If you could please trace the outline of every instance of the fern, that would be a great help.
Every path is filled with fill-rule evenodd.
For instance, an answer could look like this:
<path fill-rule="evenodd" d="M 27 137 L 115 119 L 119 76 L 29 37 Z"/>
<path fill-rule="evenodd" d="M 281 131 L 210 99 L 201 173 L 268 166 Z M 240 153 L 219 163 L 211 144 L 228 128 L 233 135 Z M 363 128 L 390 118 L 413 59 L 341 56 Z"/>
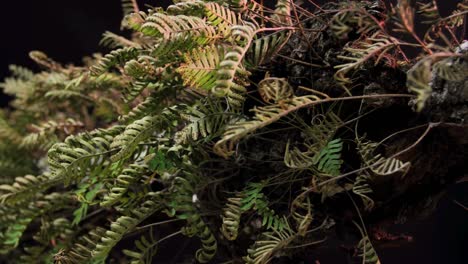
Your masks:
<path fill-rule="evenodd" d="M 432 89 L 429 83 L 431 79 L 432 74 L 431 73 L 431 59 L 423 59 L 414 65 L 407 73 L 407 87 L 410 92 L 416 93 L 417 97 L 413 100 L 416 107 L 416 112 L 421 112 L 423 109 L 427 100 L 431 97 Z"/>
<path fill-rule="evenodd" d="M 100 259 L 106 259 L 110 251 L 123 237 L 127 233 L 133 230 L 137 225 L 150 216 L 161 209 L 163 207 L 157 202 L 152 200 L 160 195 L 153 193 L 148 194 L 149 199 L 142 204 L 137 208 L 131 211 L 129 216 L 122 216 L 110 224 L 110 229 L 106 231 L 104 235 L 102 236 L 101 241 L 96 244 L 95 248 L 92 252 L 93 258 Z"/>
<path fill-rule="evenodd" d="M 226 96 L 229 104 L 235 108 L 239 108 L 245 99 L 244 95 L 246 91 L 245 82 L 241 79 L 247 77 L 249 73 L 242 68 L 242 62 L 256 33 L 256 25 L 249 23 L 244 26 L 232 26 L 232 36 L 235 41 L 235 45 L 230 49 L 227 50 L 217 72 L 217 76 L 216 85 L 212 88 L 213 94 L 220 96 Z M 235 81 L 236 77 L 240 79 L 239 81 Z"/>
<path fill-rule="evenodd" d="M 240 121 L 228 126 L 222 138 L 215 144 L 214 149 L 215 153 L 226 158 L 233 154 L 234 145 L 248 134 L 253 132 L 277 121 L 282 117 L 287 115 L 292 112 L 305 107 L 313 106 L 321 101 L 319 97 L 311 95 L 309 96 L 295 97 L 287 100 L 283 100 L 281 104 L 276 104 L 263 107 L 259 107 L 254 109 L 255 116 L 253 120 L 249 121 Z"/>
<path fill-rule="evenodd" d="M 343 60 L 350 61 L 347 63 L 334 66 L 334 68 L 339 70 L 335 74 L 335 78 L 340 81 L 347 83 L 351 82 L 345 75 L 350 71 L 359 67 L 364 63 L 375 57 L 376 56 L 375 65 L 379 63 L 382 58 L 393 48 L 396 46 L 395 42 L 387 36 L 382 34 L 381 32 L 377 32 L 371 36 L 372 37 L 367 38 L 368 42 L 360 42 L 358 47 L 348 47 L 344 49 L 351 54 L 349 56 L 345 56 L 339 55 L 338 58 Z"/>
<path fill-rule="evenodd" d="M 286 247 L 295 239 L 297 234 L 293 232 L 286 219 L 285 220 L 286 225 L 282 231 L 275 230 L 272 232 L 266 232 L 261 235 L 252 246 L 248 250 L 248 256 L 244 257 L 245 263 L 260 264 L 264 264 L 269 263 L 276 253 Z"/>
<path fill-rule="evenodd" d="M 207 20 L 212 26 L 216 27 L 218 32 L 225 38 L 229 39 L 231 35 L 231 31 L 233 26 L 241 24 L 239 16 L 234 12 L 227 8 L 217 3 L 211 2 L 205 4 L 205 13 Z M 235 35 L 232 36 L 235 37 Z"/>
<path fill-rule="evenodd" d="M 152 262 L 152 258 L 156 253 L 157 252 L 156 247 L 159 243 L 154 241 L 152 230 L 150 230 L 150 236 L 149 241 L 145 236 L 141 236 L 141 238 L 137 240 L 135 240 L 135 246 L 138 251 L 124 250 L 123 251 L 124 254 L 130 257 L 131 257 L 132 261 L 131 260 L 130 264 L 141 264 L 150 263 Z"/>
<path fill-rule="evenodd" d="M 341 159 L 341 153 L 343 145 L 341 139 L 336 139 L 331 141 L 318 153 L 314 157 L 314 164 L 318 170 L 328 176 L 338 176 L 340 173 L 340 167 L 343 162 Z"/>
<path fill-rule="evenodd" d="M 276 78 L 267 76 L 263 80 L 258 83 L 258 88 L 260 95 L 264 101 L 268 103 L 272 101 L 275 103 L 279 103 L 280 100 L 288 99 L 294 96 L 293 90 L 289 83 L 283 78 Z"/>
<path fill-rule="evenodd" d="M 108 54 L 103 57 L 95 66 L 91 67 L 90 71 L 93 76 L 98 76 L 102 74 L 111 68 L 117 65 L 122 65 L 128 60 L 136 58 L 138 55 L 138 50 L 132 46 L 128 48 L 123 48 L 115 50 Z"/>
<path fill-rule="evenodd" d="M 285 31 L 280 31 L 269 35 L 264 36 L 253 41 L 246 56 L 246 62 L 249 66 L 256 67 L 263 65 L 269 62 L 274 55 L 277 54 L 286 43 L 289 39 L 289 32 Z"/>
<path fill-rule="evenodd" d="M 224 52 L 224 48 L 221 46 L 216 46 L 212 45 L 192 50 L 191 52 L 184 55 L 184 63 L 176 70 L 181 74 L 184 81 L 184 85 L 188 85 L 200 90 L 211 90 L 216 84 L 217 78 L 216 73 L 220 65 Z"/>
<path fill-rule="evenodd" d="M 352 191 L 357 195 L 361 197 L 364 204 L 364 206 L 366 210 L 370 210 L 374 207 L 375 203 L 373 199 L 368 195 L 374 192 L 373 191 L 371 187 L 368 183 L 371 177 L 365 173 L 358 175 L 355 180 Z"/>

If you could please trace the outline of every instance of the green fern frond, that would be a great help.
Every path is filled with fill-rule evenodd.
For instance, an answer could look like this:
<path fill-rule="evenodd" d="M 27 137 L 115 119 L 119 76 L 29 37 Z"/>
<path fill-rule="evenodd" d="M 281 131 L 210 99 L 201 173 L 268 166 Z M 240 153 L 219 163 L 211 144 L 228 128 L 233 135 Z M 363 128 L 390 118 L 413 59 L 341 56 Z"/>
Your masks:
<path fill-rule="evenodd" d="M 98 227 L 88 232 L 88 234 L 78 237 L 73 244 L 73 245 L 65 249 L 61 249 L 54 257 L 55 263 L 66 263 L 77 264 L 90 263 L 93 257 L 92 252 L 97 244 L 106 233 L 106 229 Z"/>
<path fill-rule="evenodd" d="M 357 246 L 358 251 L 359 251 L 358 255 L 363 258 L 363 263 L 376 264 L 380 264 L 380 261 L 376 251 L 375 250 L 368 236 L 364 236 L 359 242 Z"/>
<path fill-rule="evenodd" d="M 224 6 L 220 4 L 214 2 L 210 2 L 205 4 L 205 13 L 207 21 L 213 26 L 217 28 L 217 31 L 221 34 L 223 38 L 229 39 L 231 35 L 231 31 L 233 26 L 241 24 L 241 20 L 237 14 Z M 232 36 L 235 37 L 235 35 Z"/>
<path fill-rule="evenodd" d="M 56 143 L 48 152 L 48 160 L 52 177 L 58 179 L 56 180 L 64 179 L 65 183 L 72 182 L 85 176 L 95 170 L 99 170 L 102 166 L 106 165 L 107 160 L 104 158 L 110 156 L 112 152 L 111 147 L 111 143 L 115 136 L 122 131 L 122 127 L 117 126 L 112 128 L 112 130 L 97 130 L 91 133 L 84 133 L 68 137 L 64 143 Z"/>
<path fill-rule="evenodd" d="M 196 195 L 193 185 L 189 180 L 181 177 L 176 177 L 170 189 L 169 205 L 170 211 L 174 213 L 178 219 L 185 219 L 187 223 L 183 230 L 184 234 L 190 237 L 196 235 L 201 239 L 202 247 L 196 253 L 196 260 L 202 263 L 207 263 L 213 258 L 217 251 L 217 241 L 210 229 L 203 220 L 194 203 L 194 195 Z M 186 171 L 185 175 L 194 180 L 194 176 Z"/>
<path fill-rule="evenodd" d="M 21 177 L 17 177 L 14 182 L 10 185 L 4 184 L 0 186 L 0 199 L 1 203 L 6 204 L 14 204 L 19 203 L 25 200 L 28 200 L 33 197 L 38 193 L 51 187 L 54 183 L 54 181 L 51 181 L 51 178 L 49 174 L 43 174 L 45 175 L 36 176 L 28 175 Z"/>
<path fill-rule="evenodd" d="M 95 248 L 92 252 L 93 258 L 105 260 L 106 259 L 111 249 L 122 239 L 124 235 L 131 231 L 135 229 L 135 227 L 147 218 L 156 212 L 162 209 L 162 205 L 155 199 L 159 198 L 159 194 L 155 193 L 150 193 L 147 200 L 137 208 L 131 211 L 130 215 L 126 216 L 122 216 L 117 219 L 110 224 L 110 229 L 106 231 L 104 235 L 102 236 L 101 241 L 96 244 Z"/>
<path fill-rule="evenodd" d="M 181 64 L 177 70 L 181 75 L 184 81 L 184 85 L 188 85 L 194 88 L 204 90 L 211 90 L 216 85 L 217 77 L 216 73 L 220 66 L 220 63 L 224 55 L 224 47 L 213 45 L 195 49 L 190 52 L 184 54 L 184 63 Z"/>
<path fill-rule="evenodd" d="M 143 235 L 138 239 L 134 242 L 135 246 L 138 251 L 128 250 L 123 250 L 123 253 L 128 256 L 132 258 L 130 264 L 143 264 L 152 263 L 152 258 L 155 254 L 156 256 L 158 242 L 154 240 L 152 231 L 149 231 L 150 235 L 149 240 Z"/>
<path fill-rule="evenodd" d="M 163 100 L 159 94 L 154 93 L 150 95 L 145 99 L 145 100 L 136 106 L 126 114 L 119 117 L 119 122 L 123 124 L 129 124 L 129 123 L 140 119 L 151 114 L 152 113 L 158 112 L 162 110 L 161 101 Z"/>
<path fill-rule="evenodd" d="M 130 156 L 137 148 L 139 143 L 145 140 L 151 136 L 155 132 L 157 127 L 161 128 L 162 126 L 171 124 L 167 120 L 169 114 L 169 110 L 164 110 L 160 115 L 154 116 L 146 116 L 141 119 L 135 121 L 131 124 L 125 127 L 124 131 L 113 139 L 110 148 L 119 150 L 119 151 L 111 156 L 111 161 L 115 162 L 116 161 L 124 159 Z"/>
<path fill-rule="evenodd" d="M 116 177 L 115 182 L 106 195 L 102 199 L 100 205 L 104 207 L 108 207 L 113 205 L 123 200 L 123 197 L 128 190 L 130 186 L 138 181 L 142 177 L 143 177 L 145 172 L 148 172 L 148 167 L 144 165 L 136 164 L 131 164 L 128 168 L 124 169 L 120 175 Z"/>
<path fill-rule="evenodd" d="M 8 124 L 7 121 L 0 116 L 0 139 L 5 140 L 18 145 L 21 143 L 22 139 L 22 138 L 19 132 L 17 131 Z"/>
<path fill-rule="evenodd" d="M 232 150 L 238 142 L 249 134 L 255 131 L 271 124 L 277 121 L 281 118 L 304 107 L 309 107 L 319 103 L 322 99 L 313 95 L 296 97 L 290 99 L 284 100 L 279 104 L 270 105 L 263 107 L 254 108 L 253 111 L 255 115 L 254 119 L 249 121 L 240 121 L 228 126 L 222 138 L 215 144 L 214 149 L 215 153 L 226 158 L 234 153 Z"/>
<path fill-rule="evenodd" d="M 320 172 L 325 174 L 329 176 L 338 176 L 340 173 L 341 164 L 344 162 L 341 158 L 341 153 L 343 146 L 342 140 L 338 138 L 339 139 L 331 140 L 314 158 L 314 164 Z"/>

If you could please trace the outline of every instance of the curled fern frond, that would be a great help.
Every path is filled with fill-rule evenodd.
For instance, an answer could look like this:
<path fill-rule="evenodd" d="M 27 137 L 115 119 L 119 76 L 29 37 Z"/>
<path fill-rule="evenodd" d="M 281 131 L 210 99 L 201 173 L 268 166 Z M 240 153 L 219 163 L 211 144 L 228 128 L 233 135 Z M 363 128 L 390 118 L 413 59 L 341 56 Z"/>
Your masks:
<path fill-rule="evenodd" d="M 243 211 L 240 207 L 244 204 L 242 203 L 243 197 L 233 197 L 227 199 L 227 202 L 223 210 L 221 231 L 225 238 L 229 240 L 234 240 L 237 238 L 241 215 L 242 215 Z"/>
<path fill-rule="evenodd" d="M 417 97 L 413 100 L 415 104 L 417 112 L 421 112 L 423 109 L 427 100 L 430 98 L 432 91 L 430 84 L 432 74 L 431 71 L 431 64 L 432 64 L 430 59 L 422 59 L 411 68 L 407 73 L 407 87 L 410 92 L 416 93 Z"/>
<path fill-rule="evenodd" d="M 281 100 L 292 98 L 294 96 L 294 92 L 291 86 L 285 78 L 279 78 L 271 77 L 270 78 L 268 74 L 263 80 L 258 83 L 258 88 L 260 95 L 265 102 L 270 103 L 272 102 L 277 103 Z"/>
<path fill-rule="evenodd" d="M 229 103 L 231 105 L 235 108 L 239 108 L 245 99 L 244 95 L 247 89 L 244 87 L 245 81 L 241 80 L 248 75 L 248 72 L 244 70 L 242 62 L 245 56 L 256 33 L 256 27 L 253 23 L 248 23 L 243 26 L 232 26 L 232 35 L 235 40 L 236 45 L 232 49 L 228 49 L 222 61 L 218 70 L 216 84 L 212 90 L 215 95 L 222 96 L 226 96 Z"/>

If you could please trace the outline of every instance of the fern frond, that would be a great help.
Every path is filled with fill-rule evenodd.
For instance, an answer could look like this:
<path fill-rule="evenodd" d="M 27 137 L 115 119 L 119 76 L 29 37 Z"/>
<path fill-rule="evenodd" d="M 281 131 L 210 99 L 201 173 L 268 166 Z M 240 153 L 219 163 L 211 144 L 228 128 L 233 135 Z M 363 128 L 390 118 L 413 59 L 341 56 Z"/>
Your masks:
<path fill-rule="evenodd" d="M 269 62 L 274 55 L 278 53 L 284 45 L 289 39 L 290 31 L 281 31 L 268 35 L 264 36 L 253 41 L 246 56 L 246 61 L 249 66 L 256 67 L 260 66 Z"/>
<path fill-rule="evenodd" d="M 114 50 L 106 55 L 95 65 L 90 68 L 90 72 L 92 76 L 98 76 L 104 73 L 111 68 L 117 65 L 122 65 L 126 62 L 137 57 L 139 52 L 136 48 L 132 47 L 124 48 Z"/>
<path fill-rule="evenodd" d="M 45 175 L 36 176 L 28 175 L 21 177 L 17 177 L 14 182 L 10 185 L 4 184 L 0 186 L 0 199 L 1 203 L 6 204 L 16 204 L 29 199 L 38 193 L 52 186 L 55 183 L 51 179 L 49 174 L 43 174 Z"/>
<path fill-rule="evenodd" d="M 364 172 L 364 173 L 358 175 L 355 180 L 352 190 L 356 195 L 360 196 L 363 202 L 365 210 L 371 210 L 374 206 L 375 204 L 373 199 L 369 197 L 369 194 L 373 193 L 373 191 L 371 187 L 368 182 L 371 178 L 368 174 Z"/>
<path fill-rule="evenodd" d="M 418 6 L 418 10 L 417 13 L 421 15 L 426 19 L 422 21 L 422 23 L 427 24 L 432 24 L 434 23 L 441 18 L 441 17 L 438 10 L 437 1 L 433 0 L 427 3 L 423 3 L 417 2 Z"/>
<path fill-rule="evenodd" d="M 196 17 L 192 17 L 181 15 L 175 16 L 171 16 L 160 13 L 153 13 L 145 18 L 145 20 L 138 23 L 138 19 L 129 17 L 128 21 L 133 22 L 130 26 L 148 36 L 170 40 L 185 34 L 196 40 L 200 44 L 210 44 L 216 39 L 217 34 L 214 28 L 206 23 L 203 19 Z"/>
<path fill-rule="evenodd" d="M 55 263 L 67 263 L 76 264 L 89 263 L 93 256 L 92 253 L 97 244 L 106 233 L 106 229 L 98 227 L 88 232 L 90 233 L 77 238 L 75 243 L 71 246 L 65 250 L 63 249 L 57 253 L 54 257 Z"/>
<path fill-rule="evenodd" d="M 106 31 L 103 35 L 103 36 L 100 42 L 100 45 L 113 49 L 122 48 L 126 48 L 131 47 L 140 48 L 140 45 L 126 38 L 116 34 L 109 31 Z"/>
<path fill-rule="evenodd" d="M 221 46 L 210 45 L 205 47 L 195 49 L 190 52 L 184 54 L 184 63 L 181 64 L 177 70 L 181 75 L 184 81 L 184 85 L 188 85 L 194 88 L 204 90 L 211 90 L 216 84 L 217 78 L 216 74 L 224 55 L 224 48 Z"/>
<path fill-rule="evenodd" d="M 334 66 L 334 68 L 339 70 L 335 74 L 335 79 L 345 83 L 349 83 L 350 82 L 349 78 L 345 76 L 349 71 L 357 69 L 363 64 L 376 56 L 375 65 L 379 63 L 383 56 L 393 48 L 396 46 L 395 42 L 390 37 L 385 35 L 380 32 L 378 32 L 366 39 L 370 42 L 360 42 L 358 47 L 347 47 L 343 49 L 350 53 L 350 56 L 345 56 L 339 55 L 338 58 L 350 62 Z"/>
<path fill-rule="evenodd" d="M 273 232 L 266 232 L 262 234 L 248 250 L 248 255 L 244 257 L 244 261 L 249 264 L 265 264 L 269 263 L 276 253 L 286 247 L 295 239 L 297 234 L 292 230 L 287 221 L 287 219 L 284 219 L 285 226 L 283 230 L 281 231 L 274 230 Z"/>
<path fill-rule="evenodd" d="M 282 100 L 289 99 L 294 96 L 294 92 L 291 86 L 285 78 L 279 78 L 271 77 L 267 74 L 263 80 L 258 83 L 258 90 L 260 95 L 265 102 L 269 103 L 273 102 L 274 103 L 278 103 Z"/>
<path fill-rule="evenodd" d="M 292 149 L 290 149 L 290 142 L 288 141 L 285 152 L 284 157 L 284 162 L 287 167 L 295 169 L 300 169 L 300 170 L 309 168 L 314 165 L 315 162 L 314 157 L 317 152 L 317 150 L 313 148 L 311 147 L 313 146 L 306 146 L 308 147 L 307 151 L 302 151 L 295 147 Z"/>
<path fill-rule="evenodd" d="M 114 136 L 121 132 L 123 128 L 115 125 L 111 130 L 97 130 L 91 133 L 84 133 L 68 137 L 64 143 L 56 143 L 48 152 L 48 160 L 52 177 L 58 180 L 61 179 L 68 183 L 74 181 L 83 177 L 94 170 L 98 170 L 108 162 L 104 157 L 108 157 L 112 153 L 111 148 L 111 143 L 114 138 Z"/>
<path fill-rule="evenodd" d="M 207 20 L 212 26 L 216 27 L 218 32 L 223 36 L 221 37 L 228 39 L 231 35 L 231 31 L 233 26 L 241 24 L 241 20 L 237 14 L 229 9 L 225 7 L 220 4 L 214 2 L 210 2 L 205 4 L 205 15 Z"/>
<path fill-rule="evenodd" d="M 154 93 L 149 96 L 142 102 L 136 106 L 126 114 L 122 116 L 119 117 L 119 122 L 123 124 L 127 124 L 134 121 L 138 120 L 153 113 L 158 112 L 162 110 L 161 102 L 162 100 L 161 96 L 155 93 Z"/>
<path fill-rule="evenodd" d="M 201 17 L 204 15 L 205 11 L 205 6 L 207 4 L 203 1 L 199 0 L 193 0 L 191 1 L 186 1 L 178 2 L 167 7 L 166 12 L 170 15 L 181 15 L 194 16 Z"/>
<path fill-rule="evenodd" d="M 193 198 L 195 194 L 193 183 L 186 179 L 181 177 L 176 177 L 170 189 L 171 194 L 169 198 L 171 201 L 169 204 L 171 210 L 173 210 L 177 218 L 186 220 L 187 224 L 183 230 L 184 234 L 190 237 L 196 235 L 201 239 L 202 247 L 196 253 L 196 260 L 202 263 L 207 263 L 213 258 L 217 251 L 217 241 L 207 225 L 203 220 L 194 203 Z M 186 171 L 187 176 L 193 180 L 194 176 L 187 172 Z"/>
<path fill-rule="evenodd" d="M 0 115 L 0 139 L 5 140 L 18 145 L 20 144 L 22 139 L 20 133 L 10 126 L 5 119 L 3 119 Z"/>
<path fill-rule="evenodd" d="M 359 242 L 357 246 L 358 251 L 359 251 L 358 255 L 363 258 L 363 263 L 376 264 L 380 264 L 380 261 L 376 251 L 375 250 L 368 236 L 364 236 Z"/>
<path fill-rule="evenodd" d="M 136 164 L 131 164 L 128 168 L 124 169 L 120 175 L 116 177 L 115 182 L 107 194 L 103 197 L 103 201 L 100 204 L 101 206 L 106 207 L 112 206 L 122 200 L 122 198 L 128 190 L 131 185 L 137 182 L 140 178 L 144 176 L 144 173 L 148 171 L 148 167 L 144 165 Z"/>
<path fill-rule="evenodd" d="M 274 13 L 271 15 L 271 19 L 273 23 L 283 26 L 290 26 L 292 25 L 291 12 L 291 6 L 294 2 L 287 0 L 277 0 L 275 7 Z"/>
<path fill-rule="evenodd" d="M 235 108 L 239 108 L 245 99 L 244 95 L 247 89 L 243 86 L 245 82 L 241 80 L 249 74 L 241 67 L 243 66 L 242 62 L 251 44 L 256 33 L 256 26 L 250 22 L 243 26 L 232 26 L 232 35 L 236 45 L 231 48 L 233 49 L 228 49 L 221 63 L 217 73 L 217 80 L 215 85 L 212 90 L 215 95 L 227 97 L 228 103 Z M 240 80 L 235 81 L 236 79 L 242 79 Z"/>
<path fill-rule="evenodd" d="M 215 153 L 226 158 L 234 153 L 232 150 L 238 142 L 249 134 L 255 131 L 271 124 L 277 121 L 282 117 L 286 116 L 291 113 L 305 107 L 309 107 L 319 103 L 322 99 L 313 95 L 296 97 L 290 99 L 284 100 L 279 104 L 270 105 L 263 107 L 254 108 L 253 111 L 255 115 L 254 119 L 249 121 L 240 121 L 228 126 L 222 138 L 215 144 L 214 149 Z"/>
<path fill-rule="evenodd" d="M 342 139 L 338 139 L 332 140 L 314 157 L 314 164 L 318 170 L 328 176 L 338 176 L 340 173 L 341 164 L 344 162 L 341 158 L 341 153 L 343 145 Z"/>
<path fill-rule="evenodd" d="M 432 74 L 431 71 L 431 59 L 422 59 L 411 68 L 407 73 L 407 80 L 406 84 L 410 92 L 416 93 L 417 97 L 413 100 L 415 104 L 417 112 L 421 112 L 423 109 L 427 100 L 429 99 L 432 93 L 432 88 L 429 83 L 430 83 Z"/>
<path fill-rule="evenodd" d="M 154 202 L 155 198 L 159 198 L 159 194 L 155 193 L 150 193 L 147 200 L 137 208 L 131 211 L 130 216 L 122 216 L 117 219 L 110 224 L 110 229 L 106 231 L 104 235 L 102 236 L 101 241 L 96 244 L 95 248 L 92 253 L 93 258 L 105 260 L 111 249 L 122 239 L 124 235 L 131 231 L 139 224 L 147 218 L 156 212 L 162 209 L 162 206 L 159 201 L 155 200 Z"/>
<path fill-rule="evenodd" d="M 138 251 L 127 250 L 123 250 L 123 253 L 128 256 L 132 258 L 130 264 L 141 264 L 152 263 L 152 257 L 156 254 L 158 242 L 154 240 L 152 231 L 149 231 L 150 235 L 149 240 L 143 235 L 138 239 L 134 242 L 135 246 Z"/>
<path fill-rule="evenodd" d="M 130 156 L 138 146 L 138 143 L 145 140 L 151 136 L 155 132 L 156 128 L 160 128 L 168 124 L 167 117 L 168 112 L 167 110 L 159 115 L 155 116 L 146 116 L 141 119 L 135 121 L 124 129 L 123 133 L 115 137 L 112 142 L 110 146 L 111 149 L 119 149 L 119 151 L 111 156 L 111 161 L 115 162 L 116 161 L 124 159 Z"/>
<path fill-rule="evenodd" d="M 223 209 L 222 220 L 222 224 L 221 231 L 224 237 L 229 240 L 234 240 L 237 238 L 241 215 L 245 211 L 241 209 L 243 197 L 232 197 L 227 199 L 227 202 Z"/>
<path fill-rule="evenodd" d="M 41 149 L 46 150 L 50 148 L 58 140 L 57 135 L 58 132 L 63 131 L 67 134 L 69 134 L 76 129 L 85 126 L 80 121 L 76 121 L 70 118 L 62 122 L 49 121 L 39 126 L 32 126 L 34 131 L 22 139 L 21 146 L 29 149 L 37 147 Z"/>

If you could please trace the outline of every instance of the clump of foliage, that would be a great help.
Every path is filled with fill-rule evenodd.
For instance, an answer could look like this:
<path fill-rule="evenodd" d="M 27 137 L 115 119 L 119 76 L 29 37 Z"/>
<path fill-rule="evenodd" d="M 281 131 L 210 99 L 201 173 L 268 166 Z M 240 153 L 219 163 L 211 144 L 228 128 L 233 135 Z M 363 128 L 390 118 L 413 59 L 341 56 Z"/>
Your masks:
<path fill-rule="evenodd" d="M 333 205 L 334 201 L 352 199 L 349 209 L 366 215 L 385 203 L 374 187 L 380 183 L 409 178 L 419 170 L 412 167 L 416 155 L 407 156 L 431 130 L 443 123 L 426 123 L 430 113 L 415 118 L 427 126 L 422 136 L 399 149 L 387 148 L 384 142 L 401 136 L 404 131 L 385 135 L 378 140 L 370 139 L 359 125 L 360 120 L 390 106 L 405 107 L 408 99 L 419 113 L 431 99 L 433 75 L 454 82 L 466 81 L 466 54 L 457 49 L 461 44 L 457 33 L 468 10 L 468 2 L 461 2 L 450 16 L 440 17 L 435 2 L 413 6 L 406 0 L 387 8 L 376 1 L 343 1 L 319 7 L 301 6 L 291 0 L 278 0 L 271 6 L 248 0 L 217 1 L 181 0 L 166 8 L 149 8 L 145 13 L 132 1 L 123 1 L 124 13 L 123 27 L 134 31 L 130 39 L 109 32 L 105 33 L 102 43 L 113 50 L 106 55 L 86 58 L 84 66 L 62 65 L 41 52 L 31 52 L 31 57 L 44 69 L 39 74 L 18 66 L 11 66 L 12 76 L 2 84 L 4 92 L 15 96 L 11 109 L 3 110 L 0 120 L 0 166 L 2 173 L 0 189 L 0 252 L 4 257 L 19 256 L 21 263 L 119 263 L 149 263 L 161 253 L 157 250 L 176 236 L 197 237 L 198 249 L 187 249 L 198 262 L 268 263 L 306 255 L 306 248 L 326 243 L 326 236 L 339 219 Z M 390 71 L 407 72 L 407 88 L 369 90 L 361 73 L 377 67 Z M 364 263 L 378 263 L 379 259 L 363 222 L 359 221 L 356 231 L 362 238 L 356 244 L 356 256 L 362 257 Z M 318 86 L 287 80 L 294 64 L 331 77 Z M 416 16 L 429 27 L 423 37 L 415 30 Z M 294 49 L 294 43 L 308 46 L 307 52 Z M 418 57 L 407 56 L 408 48 L 418 50 Z M 313 76 L 302 76 L 312 84 Z M 294 57 L 301 52 L 309 55 Z"/>

